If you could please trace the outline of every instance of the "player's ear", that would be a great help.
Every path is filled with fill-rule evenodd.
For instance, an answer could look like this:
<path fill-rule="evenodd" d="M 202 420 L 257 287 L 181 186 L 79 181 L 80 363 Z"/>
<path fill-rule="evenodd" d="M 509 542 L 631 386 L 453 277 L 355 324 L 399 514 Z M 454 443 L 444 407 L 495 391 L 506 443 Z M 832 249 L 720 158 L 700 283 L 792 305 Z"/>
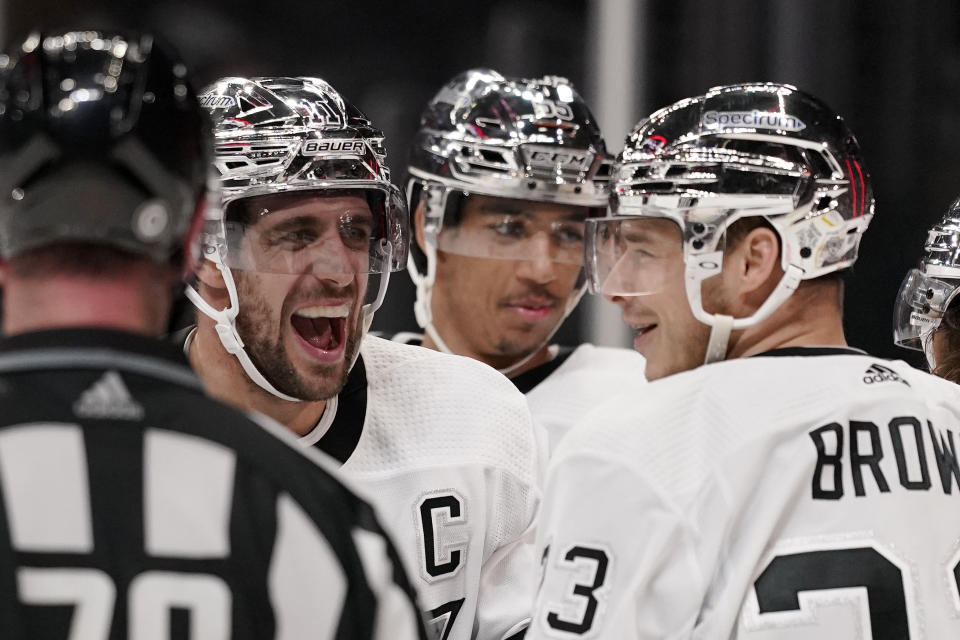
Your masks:
<path fill-rule="evenodd" d="M 217 290 L 225 290 L 226 287 L 222 273 L 218 267 L 211 260 L 205 259 L 200 259 L 194 270 L 198 281 L 203 285 L 209 288 Z"/>
<path fill-rule="evenodd" d="M 425 213 L 425 200 L 421 198 L 414 212 L 414 234 L 416 242 L 421 251 L 424 251 L 426 245 L 424 235 Z"/>
<path fill-rule="evenodd" d="M 773 229 L 763 226 L 750 230 L 732 251 L 728 253 L 723 271 L 733 277 L 735 290 L 747 298 L 751 298 L 758 294 L 763 301 L 772 289 L 782 276 L 782 269 L 780 265 L 780 244 L 778 235 Z"/>
<path fill-rule="evenodd" d="M 197 273 L 203 260 L 202 255 L 202 236 L 204 224 L 204 213 L 207 198 L 203 197 L 198 200 L 188 231 L 183 240 L 182 251 L 184 257 L 181 276 L 184 280 L 190 279 L 191 275 Z"/>

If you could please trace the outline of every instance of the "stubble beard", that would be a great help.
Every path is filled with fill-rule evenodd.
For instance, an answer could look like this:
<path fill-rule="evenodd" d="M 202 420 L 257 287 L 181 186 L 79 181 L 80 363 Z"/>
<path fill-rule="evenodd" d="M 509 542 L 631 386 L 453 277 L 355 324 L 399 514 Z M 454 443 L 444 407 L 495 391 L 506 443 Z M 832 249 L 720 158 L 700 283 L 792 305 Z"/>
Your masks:
<path fill-rule="evenodd" d="M 338 362 L 329 364 L 316 363 L 306 375 L 298 371 L 287 357 L 282 338 L 281 327 L 272 327 L 270 308 L 266 301 L 248 291 L 243 291 L 242 283 L 238 283 L 238 296 L 241 308 L 236 319 L 236 330 L 244 344 L 244 348 L 256 368 L 275 389 L 286 395 L 308 402 L 326 400 L 338 394 L 345 384 L 360 345 L 362 330 L 362 313 L 356 313 L 353 327 L 347 326 L 344 358 Z"/>

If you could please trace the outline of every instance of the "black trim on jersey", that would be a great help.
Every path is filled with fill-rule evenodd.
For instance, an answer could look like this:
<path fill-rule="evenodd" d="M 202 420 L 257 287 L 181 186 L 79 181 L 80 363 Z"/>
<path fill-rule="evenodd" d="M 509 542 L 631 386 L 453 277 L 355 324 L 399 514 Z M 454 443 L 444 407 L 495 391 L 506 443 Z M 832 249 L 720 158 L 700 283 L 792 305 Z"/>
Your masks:
<path fill-rule="evenodd" d="M 750 358 L 765 357 L 815 356 L 852 355 L 869 355 L 864 351 L 849 347 L 786 347 L 770 350 L 749 356 Z"/>
<path fill-rule="evenodd" d="M 355 451 L 363 431 L 367 406 L 367 378 L 362 357 L 358 355 L 356 362 L 348 375 L 347 381 L 338 395 L 338 406 L 336 415 L 328 430 L 314 446 L 343 464 Z"/>
<path fill-rule="evenodd" d="M 338 395 L 338 404 L 337 413 L 327 432 L 313 445 L 343 465 L 355 450 L 361 437 L 365 420 L 367 404 L 367 378 L 362 357 L 358 355 L 357 359 L 348 376 L 345 385 Z M 187 339 L 196 326 L 192 325 L 168 335 L 169 342 L 178 346 L 182 355 Z"/>
<path fill-rule="evenodd" d="M 525 394 L 531 391 L 548 377 L 566 361 L 576 348 L 574 347 L 565 347 L 561 346 L 556 356 L 552 360 L 511 378 L 510 379 L 520 392 Z"/>

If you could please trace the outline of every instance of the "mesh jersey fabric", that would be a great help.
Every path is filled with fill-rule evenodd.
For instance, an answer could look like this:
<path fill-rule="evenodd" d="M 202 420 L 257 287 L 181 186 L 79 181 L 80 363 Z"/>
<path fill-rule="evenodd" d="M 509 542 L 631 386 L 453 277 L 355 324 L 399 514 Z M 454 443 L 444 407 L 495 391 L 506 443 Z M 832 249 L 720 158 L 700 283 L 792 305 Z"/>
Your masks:
<path fill-rule="evenodd" d="M 630 349 L 595 346 L 591 344 L 580 344 L 557 369 L 525 395 L 535 420 L 546 430 L 550 452 L 554 451 L 558 443 L 571 428 L 610 397 L 625 393 L 637 392 L 647 383 L 644 374 L 645 361 L 639 353 Z"/>
<path fill-rule="evenodd" d="M 496 640 L 529 617 L 529 597 L 538 564 L 534 555 L 533 522 L 539 505 L 545 443 L 538 435 L 524 398 L 501 374 L 476 361 L 366 335 L 360 350 L 366 373 L 366 412 L 359 441 L 340 471 L 376 507 L 382 523 L 392 535 L 420 594 L 421 605 L 438 634 L 448 639 Z"/>
<path fill-rule="evenodd" d="M 536 599 L 529 638 L 569 638 L 571 626 L 596 637 L 792 640 L 803 638 L 947 638 L 960 633 L 960 509 L 956 508 L 960 479 L 954 443 L 960 416 L 960 387 L 897 362 L 846 351 L 807 355 L 771 354 L 707 365 L 648 384 L 643 390 L 614 398 L 588 416 L 562 441 L 550 463 L 537 547 L 548 551 L 544 581 Z"/>
<path fill-rule="evenodd" d="M 529 390 L 522 388 L 526 396 L 535 422 L 545 430 L 548 443 L 548 451 L 552 453 L 560 439 L 579 421 L 608 398 L 623 393 L 629 393 L 647 382 L 644 376 L 645 360 L 639 353 L 631 349 L 597 346 L 587 343 L 575 347 L 564 359 L 563 363 L 548 373 Z M 401 332 L 388 337 L 392 341 L 407 344 L 421 344 L 423 335 L 411 332 Z M 520 378 L 536 373 L 538 368 L 549 368 L 553 365 L 552 361 L 515 377 Z"/>

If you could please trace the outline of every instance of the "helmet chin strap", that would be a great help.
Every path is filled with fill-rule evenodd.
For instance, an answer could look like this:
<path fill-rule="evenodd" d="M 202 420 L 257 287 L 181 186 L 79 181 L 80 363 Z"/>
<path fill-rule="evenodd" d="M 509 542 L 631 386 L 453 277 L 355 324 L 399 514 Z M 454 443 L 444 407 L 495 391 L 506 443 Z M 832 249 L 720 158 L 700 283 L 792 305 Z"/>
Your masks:
<path fill-rule="evenodd" d="M 734 318 L 731 316 L 719 314 L 714 314 L 706 352 L 704 364 L 725 360 L 730 336 L 733 330 Z"/>
<path fill-rule="evenodd" d="M 425 243 L 424 252 L 427 262 L 426 274 L 421 274 L 418 270 L 411 254 L 408 260 L 408 271 L 416 287 L 416 297 L 414 305 L 415 316 L 418 324 L 432 340 L 440 352 L 457 355 L 448 346 L 442 338 L 433 323 L 432 312 L 432 289 L 435 282 L 436 270 L 436 257 L 435 238 L 427 238 Z M 508 376 L 531 360 L 550 340 L 557 331 L 562 323 L 576 307 L 586 290 L 585 283 L 579 290 L 569 297 L 566 303 L 563 316 L 538 347 L 516 362 L 506 367 L 497 369 L 501 374 Z"/>
<path fill-rule="evenodd" d="M 243 342 L 236 329 L 236 318 L 239 312 L 239 304 L 236 284 L 230 268 L 225 265 L 215 256 L 214 263 L 221 272 L 230 300 L 229 306 L 220 310 L 216 309 L 206 301 L 194 287 L 187 285 L 185 292 L 187 298 L 203 313 L 215 321 L 215 329 L 222 345 L 227 352 L 236 357 L 246 375 L 258 386 L 277 398 L 291 402 L 302 402 L 303 400 L 283 393 L 274 387 L 256 367 L 245 350 Z M 376 299 L 372 303 L 362 306 L 362 328 L 361 339 L 367 332 L 372 322 L 374 313 L 382 304 L 388 284 L 393 250 L 392 243 L 386 242 L 383 247 L 386 257 L 384 264 L 388 266 L 381 276 Z M 349 370 L 353 367 L 359 355 L 359 348 L 351 359 Z M 336 402 L 331 405 L 336 411 Z"/>
<path fill-rule="evenodd" d="M 236 357 L 247 376 L 262 389 L 279 398 L 291 402 L 300 402 L 301 400 L 283 393 L 276 389 L 257 369 L 244 348 L 244 344 L 236 329 L 236 320 L 239 310 L 239 305 L 235 282 L 230 268 L 215 260 L 214 262 L 221 273 L 229 296 L 230 302 L 229 306 L 221 310 L 216 309 L 205 300 L 196 289 L 188 285 L 185 292 L 189 300 L 203 313 L 215 321 L 215 329 L 222 345 L 227 352 Z"/>
<path fill-rule="evenodd" d="M 933 372 L 936 368 L 936 360 L 933 348 L 933 339 L 937 328 L 935 328 L 920 340 L 923 347 L 923 351 L 928 365 L 928 371 Z"/>
<path fill-rule="evenodd" d="M 722 261 L 722 252 L 716 252 L 700 260 L 687 264 L 686 273 L 686 291 L 690 307 L 696 319 L 711 327 L 704 364 L 726 360 L 731 331 L 744 329 L 758 324 L 766 319 L 788 299 L 798 287 L 803 278 L 804 270 L 793 264 L 787 265 L 784 274 L 777 285 L 764 302 L 751 316 L 744 318 L 735 318 L 729 315 L 708 313 L 703 309 L 701 293 L 703 280 L 720 272 Z M 704 268 L 705 263 L 712 266 Z"/>
<path fill-rule="evenodd" d="M 438 350 L 444 353 L 451 354 L 455 353 L 446 344 L 434 327 L 432 320 L 432 289 L 435 281 L 436 267 L 436 250 L 432 238 L 426 241 L 423 249 L 426 256 L 427 267 L 426 274 L 421 274 L 416 265 L 412 253 L 408 257 L 408 271 L 416 287 L 414 310 L 416 320 L 418 324 L 433 341 L 436 345 Z"/>

